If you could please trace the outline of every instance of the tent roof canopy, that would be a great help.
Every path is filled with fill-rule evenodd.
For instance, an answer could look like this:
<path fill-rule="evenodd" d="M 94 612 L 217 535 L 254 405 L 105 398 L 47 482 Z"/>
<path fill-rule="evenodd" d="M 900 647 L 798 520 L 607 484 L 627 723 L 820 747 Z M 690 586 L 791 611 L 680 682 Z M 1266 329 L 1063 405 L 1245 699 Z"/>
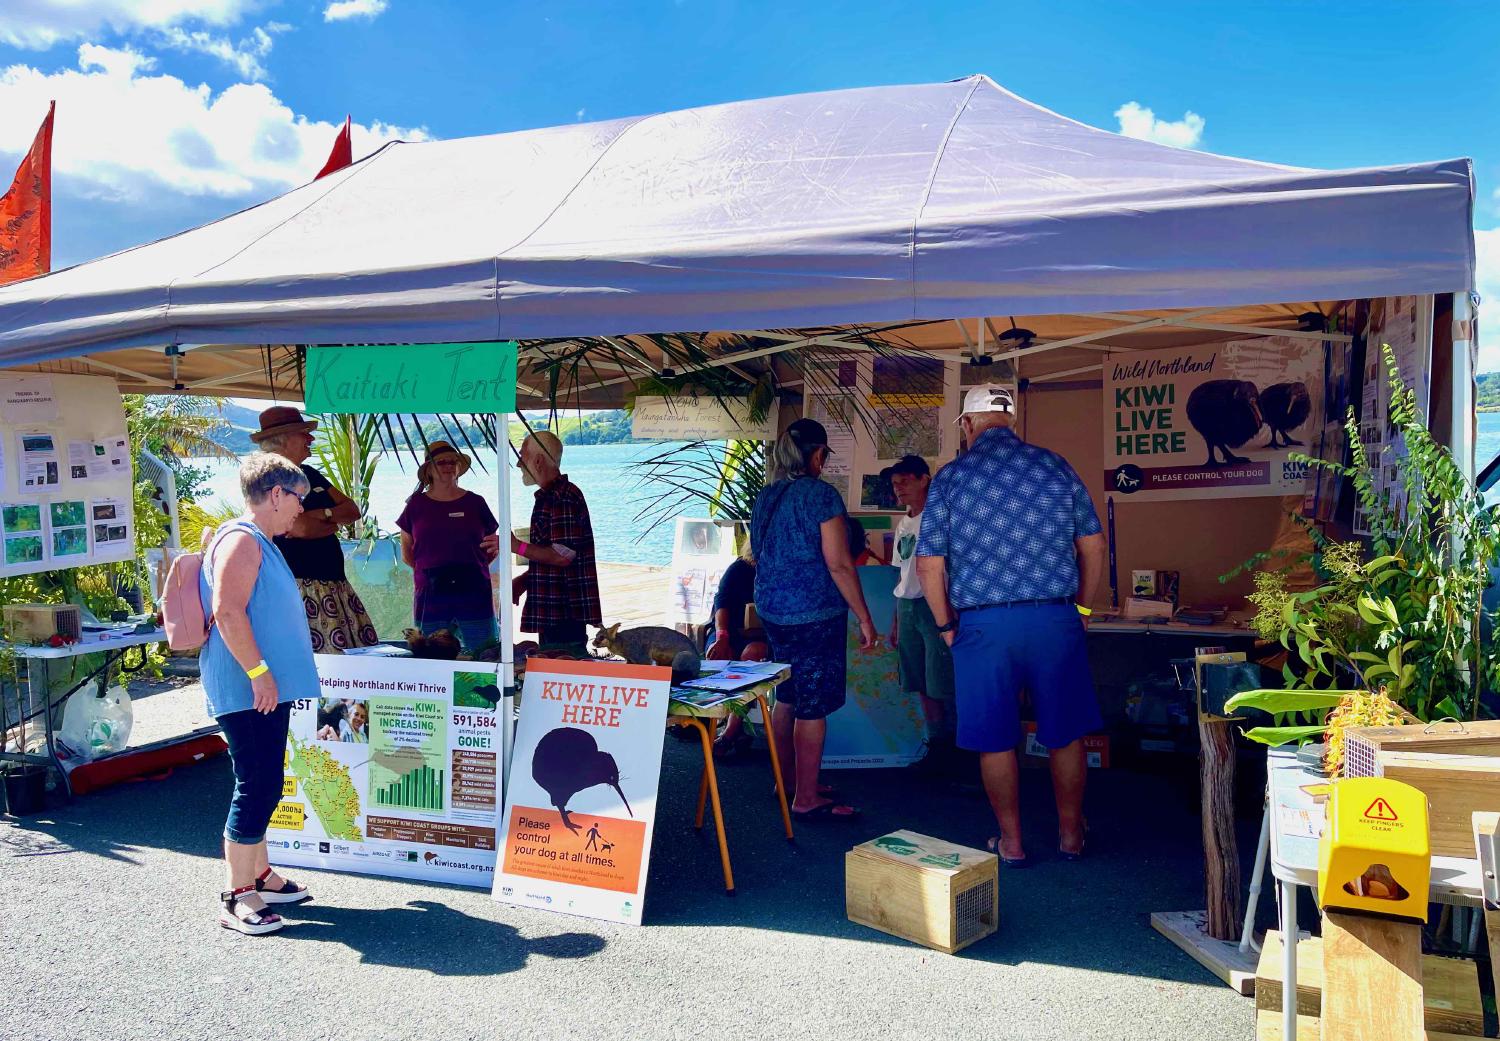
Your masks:
<path fill-rule="evenodd" d="M 921 349 L 966 349 L 978 316 L 1019 316 L 1046 341 L 1082 336 L 1129 320 L 1079 317 L 1122 312 L 1149 319 L 1219 310 L 1204 322 L 1288 329 L 1319 301 L 1462 290 L 1473 284 L 1472 175 L 1469 160 L 1373 169 L 1320 171 L 1264 164 L 1132 140 L 1077 123 L 1018 98 L 981 75 L 946 83 L 854 89 L 741 102 L 629 119 L 446 141 L 393 144 L 337 173 L 195 230 L 0 290 L 0 366 L 116 372 L 131 389 L 170 389 L 178 383 L 209 393 L 288 396 L 275 356 L 212 345 L 552 340 L 690 331 L 711 345 L 714 330 L 830 333 L 859 324 Z M 1184 332 L 1165 323 L 1101 341 L 1129 349 Z M 1078 351 L 1061 347 L 1039 366 L 1057 372 L 1076 364 Z"/>

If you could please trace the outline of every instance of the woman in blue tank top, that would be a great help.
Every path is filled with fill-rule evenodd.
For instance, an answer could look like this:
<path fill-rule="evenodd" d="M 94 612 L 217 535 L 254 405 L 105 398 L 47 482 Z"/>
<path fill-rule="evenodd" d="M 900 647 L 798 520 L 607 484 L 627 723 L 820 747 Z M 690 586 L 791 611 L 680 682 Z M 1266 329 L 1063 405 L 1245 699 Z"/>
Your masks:
<path fill-rule="evenodd" d="M 200 671 L 210 714 L 219 722 L 229 748 L 236 783 L 223 835 L 228 884 L 221 897 L 220 925 L 252 936 L 280 930 L 284 922 L 266 905 L 298 903 L 311 898 L 307 888 L 280 877 L 269 865 L 265 833 L 282 792 L 283 766 L 292 701 L 318 696 L 319 686 L 300 590 L 287 563 L 270 539 L 290 531 L 310 487 L 301 469 L 282 457 L 256 452 L 243 459 L 239 477 L 247 508 L 245 515 L 221 526 L 204 555 L 199 591 L 206 617 L 212 617 L 212 627 L 200 655 Z"/>

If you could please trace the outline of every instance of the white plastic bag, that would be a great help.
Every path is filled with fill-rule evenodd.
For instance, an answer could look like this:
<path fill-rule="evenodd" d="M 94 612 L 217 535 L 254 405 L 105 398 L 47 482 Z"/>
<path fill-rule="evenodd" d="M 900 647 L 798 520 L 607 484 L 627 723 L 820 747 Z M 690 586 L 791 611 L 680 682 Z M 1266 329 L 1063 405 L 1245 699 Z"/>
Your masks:
<path fill-rule="evenodd" d="M 95 683 L 90 682 L 74 694 L 66 703 L 59 739 L 78 760 L 87 761 L 122 750 L 128 745 L 133 722 L 133 709 L 130 697 L 124 688 L 117 685 L 100 694 Z"/>

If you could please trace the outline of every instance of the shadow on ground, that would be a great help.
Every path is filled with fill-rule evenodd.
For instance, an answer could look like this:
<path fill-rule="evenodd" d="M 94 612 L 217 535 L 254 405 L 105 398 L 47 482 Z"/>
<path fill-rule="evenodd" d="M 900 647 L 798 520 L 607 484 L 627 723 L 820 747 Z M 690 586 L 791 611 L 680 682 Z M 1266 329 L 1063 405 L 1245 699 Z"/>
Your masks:
<path fill-rule="evenodd" d="M 764 754 L 723 765 L 720 778 L 738 895 L 725 895 L 711 820 L 700 833 L 691 826 L 702 754 L 697 746 L 668 739 L 645 909 L 646 927 L 718 926 L 838 937 L 875 944 L 911 945 L 848 921 L 844 912 L 844 854 L 852 845 L 902 827 L 965 845 L 982 846 L 995 827 L 980 790 L 920 780 L 901 770 L 839 771 L 825 776 L 865 812 L 858 822 L 801 823 L 794 845 L 785 840 Z M 1202 864 L 1195 769 L 1188 760 L 1158 774 L 1116 769 L 1093 772 L 1087 804 L 1091 826 L 1087 859 L 1073 864 L 1057 859 L 1049 777 L 1044 769 L 1022 771 L 1024 837 L 1034 864 L 1022 871 L 1001 869 L 1001 929 L 958 956 L 1003 965 L 1042 963 L 1190 983 L 1214 983 L 1212 976 L 1149 927 L 1150 912 L 1202 908 Z M 0 826 L 0 857 L 100 857 L 135 865 L 153 848 L 216 860 L 231 780 L 226 758 L 179 769 L 163 781 L 126 784 L 56 806 L 43 816 Z M 448 976 L 514 971 L 533 953 L 556 958 L 583 958 L 602 949 L 604 940 L 583 932 L 496 945 L 493 930 L 510 926 L 464 914 L 444 904 L 448 886 L 411 882 L 412 899 L 404 905 L 365 911 L 310 904 L 295 911 L 299 939 L 347 945 L 369 963 L 412 966 Z M 1247 879 L 1259 818 L 1240 820 L 1240 851 Z M 395 940 L 408 931 L 442 939 L 431 954 Z"/>

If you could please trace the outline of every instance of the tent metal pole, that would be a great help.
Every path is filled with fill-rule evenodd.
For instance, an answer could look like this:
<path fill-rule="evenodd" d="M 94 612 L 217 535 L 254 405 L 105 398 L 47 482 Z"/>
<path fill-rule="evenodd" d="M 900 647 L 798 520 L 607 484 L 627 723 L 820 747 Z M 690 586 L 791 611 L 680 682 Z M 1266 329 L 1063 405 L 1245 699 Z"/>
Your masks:
<path fill-rule="evenodd" d="M 1475 450 L 1473 426 L 1474 409 L 1473 364 L 1472 352 L 1475 338 L 1473 302 L 1469 289 L 1463 289 L 1453 294 L 1452 329 L 1451 393 L 1452 397 L 1450 445 L 1464 475 L 1471 480 L 1475 477 Z"/>
<path fill-rule="evenodd" d="M 497 472 L 498 494 L 497 509 L 499 526 L 500 674 L 501 699 L 499 724 L 501 789 L 497 794 L 497 815 L 503 811 L 505 792 L 508 788 L 512 743 L 512 722 L 515 706 L 515 650 L 512 590 L 513 557 L 509 541 L 513 526 L 510 495 L 511 463 L 509 444 L 510 413 L 499 413 L 494 416 L 497 435 Z"/>

